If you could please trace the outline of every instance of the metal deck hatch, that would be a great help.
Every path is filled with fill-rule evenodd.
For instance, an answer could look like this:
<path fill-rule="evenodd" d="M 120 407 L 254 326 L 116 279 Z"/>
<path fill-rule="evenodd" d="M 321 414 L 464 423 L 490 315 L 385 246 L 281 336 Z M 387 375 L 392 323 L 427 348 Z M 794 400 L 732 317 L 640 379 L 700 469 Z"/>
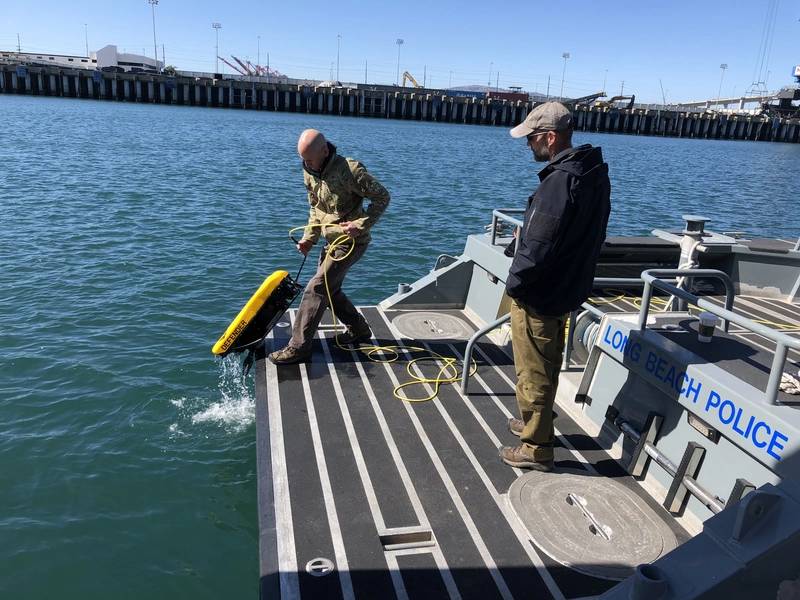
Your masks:
<path fill-rule="evenodd" d="M 473 330 L 465 321 L 458 317 L 446 313 L 425 311 L 413 311 L 400 314 L 393 319 L 393 324 L 401 334 L 412 339 L 425 340 L 466 340 L 472 336 Z"/>
<path fill-rule="evenodd" d="M 653 562 L 676 547 L 678 541 L 669 526 L 647 504 L 615 480 L 572 469 L 561 469 L 553 473 L 529 472 L 514 482 L 508 492 L 511 505 L 528 530 L 535 545 L 557 562 L 585 574 L 606 579 L 621 580 L 633 574 L 636 565 Z"/>

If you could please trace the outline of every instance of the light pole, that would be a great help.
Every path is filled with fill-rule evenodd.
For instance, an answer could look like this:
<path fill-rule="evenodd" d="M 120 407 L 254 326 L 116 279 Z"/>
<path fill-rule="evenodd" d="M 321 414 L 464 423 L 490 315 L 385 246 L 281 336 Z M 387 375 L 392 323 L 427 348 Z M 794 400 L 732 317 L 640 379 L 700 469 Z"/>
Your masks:
<path fill-rule="evenodd" d="M 260 36 L 261 35 L 257 36 L 257 71 L 260 71 Z M 257 76 L 261 74 L 257 72 Z"/>
<path fill-rule="evenodd" d="M 720 65 L 721 73 L 720 83 L 719 85 L 717 99 L 717 105 L 719 106 L 720 99 L 721 95 L 721 90 L 723 82 L 725 72 L 729 66 L 725 63 L 724 63 Z"/>
<path fill-rule="evenodd" d="M 157 63 L 158 63 L 157 50 L 156 36 L 155 19 L 155 6 L 158 4 L 159 0 L 147 0 L 150 5 L 151 5 L 152 13 L 153 36 L 154 40 L 154 50 L 155 70 L 159 71 Z"/>
<path fill-rule="evenodd" d="M 218 35 L 219 29 L 223 26 L 218 22 L 212 22 L 212 27 L 215 31 L 215 36 L 216 40 L 215 47 L 215 73 L 219 73 L 219 55 Z"/>
<path fill-rule="evenodd" d="M 561 88 L 560 95 L 560 99 L 563 99 L 565 73 L 567 61 L 570 57 L 570 54 L 567 52 L 562 53 L 562 57 L 564 61 L 562 72 Z"/>
<path fill-rule="evenodd" d="M 489 74 L 487 86 L 490 88 L 491 86 L 491 78 L 493 67 L 493 61 L 491 61 L 490 64 Z"/>
<path fill-rule="evenodd" d="M 88 37 L 88 25 L 84 23 L 85 33 L 85 42 L 86 54 L 87 58 L 89 56 Z"/>
<path fill-rule="evenodd" d="M 400 76 L 400 49 L 404 42 L 404 40 L 400 38 L 396 38 L 396 43 L 398 48 L 397 71 L 396 86 L 399 86 Z"/>
<path fill-rule="evenodd" d="M 337 33 L 337 50 L 336 73 L 336 81 L 339 82 L 339 78 L 340 54 L 340 47 L 341 35 Z"/>
<path fill-rule="evenodd" d="M 605 95 L 607 79 L 608 69 L 605 69 L 603 84 L 601 92 L 602 91 Z"/>

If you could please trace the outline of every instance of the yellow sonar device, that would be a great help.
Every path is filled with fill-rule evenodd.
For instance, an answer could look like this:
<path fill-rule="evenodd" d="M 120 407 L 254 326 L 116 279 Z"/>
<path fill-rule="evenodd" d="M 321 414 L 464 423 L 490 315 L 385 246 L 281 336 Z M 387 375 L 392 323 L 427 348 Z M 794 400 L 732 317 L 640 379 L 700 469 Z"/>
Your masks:
<path fill-rule="evenodd" d="M 267 277 L 241 310 L 212 348 L 212 353 L 219 356 L 224 356 L 230 353 L 246 350 L 263 340 L 278 320 L 285 312 L 299 293 L 302 287 L 292 279 L 287 271 L 279 270 Z"/>

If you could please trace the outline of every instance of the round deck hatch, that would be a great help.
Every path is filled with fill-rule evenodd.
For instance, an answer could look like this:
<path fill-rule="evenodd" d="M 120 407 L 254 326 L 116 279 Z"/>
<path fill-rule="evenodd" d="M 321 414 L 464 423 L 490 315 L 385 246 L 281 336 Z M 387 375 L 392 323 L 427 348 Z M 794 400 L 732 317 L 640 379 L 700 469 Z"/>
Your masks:
<path fill-rule="evenodd" d="M 677 540 L 669 525 L 640 498 L 617 481 L 572 469 L 560 469 L 552 473 L 529 472 L 514 482 L 508 492 L 511 505 L 528 530 L 535 545 L 557 562 L 585 574 L 606 579 L 621 580 L 633 574 L 636 565 L 653 562 L 676 547 Z"/>
<path fill-rule="evenodd" d="M 473 330 L 464 320 L 453 315 L 437 312 L 413 311 L 400 314 L 393 319 L 393 323 L 400 333 L 410 338 L 422 340 L 438 340 L 442 339 L 455 340 L 465 340 L 471 337 Z"/>

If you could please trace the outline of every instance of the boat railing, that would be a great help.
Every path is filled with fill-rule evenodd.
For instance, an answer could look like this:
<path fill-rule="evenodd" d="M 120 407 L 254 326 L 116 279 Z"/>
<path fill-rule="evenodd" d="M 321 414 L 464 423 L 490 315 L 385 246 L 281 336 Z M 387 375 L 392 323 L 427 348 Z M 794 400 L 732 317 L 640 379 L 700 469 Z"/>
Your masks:
<path fill-rule="evenodd" d="M 492 214 L 491 233 L 491 244 L 496 246 L 496 239 L 500 224 L 504 222 L 508 223 L 516 227 L 522 227 L 523 221 L 513 216 L 515 214 L 524 214 L 526 209 L 516 208 L 501 208 L 499 209 L 494 209 Z"/>
<path fill-rule="evenodd" d="M 770 404 L 776 404 L 782 375 L 789 349 L 800 350 L 800 340 L 736 313 L 732 309 L 732 284 L 726 274 L 719 271 L 700 269 L 691 271 L 690 276 L 715 277 L 725 282 L 729 293 L 726 297 L 726 306 L 723 308 L 707 300 L 662 279 L 662 277 L 687 276 L 687 272 L 674 269 L 653 269 L 642 272 L 644 286 L 638 324 L 640 330 L 644 330 L 646 326 L 650 301 L 654 288 L 680 298 L 704 310 L 715 314 L 727 324 L 732 323 L 772 341 L 776 345 L 765 395 L 766 401 Z"/>
<path fill-rule="evenodd" d="M 574 344 L 574 325 L 578 315 L 586 310 L 601 319 L 604 313 L 589 302 L 584 302 L 579 309 L 572 312 L 570 316 L 570 326 L 568 330 L 563 363 L 561 368 L 566 368 L 569 364 Z M 472 335 L 467 344 L 464 356 L 464 365 L 471 365 L 475 343 L 487 334 L 510 320 L 510 313 L 508 313 L 487 324 Z M 613 287 L 620 288 L 642 288 L 645 284 L 641 278 L 618 278 L 598 277 L 593 280 L 593 289 L 600 289 Z M 466 394 L 470 373 L 470 368 L 464 368 L 462 372 L 461 385 L 462 392 Z M 502 213 L 504 209 L 494 210 L 494 213 Z"/>

